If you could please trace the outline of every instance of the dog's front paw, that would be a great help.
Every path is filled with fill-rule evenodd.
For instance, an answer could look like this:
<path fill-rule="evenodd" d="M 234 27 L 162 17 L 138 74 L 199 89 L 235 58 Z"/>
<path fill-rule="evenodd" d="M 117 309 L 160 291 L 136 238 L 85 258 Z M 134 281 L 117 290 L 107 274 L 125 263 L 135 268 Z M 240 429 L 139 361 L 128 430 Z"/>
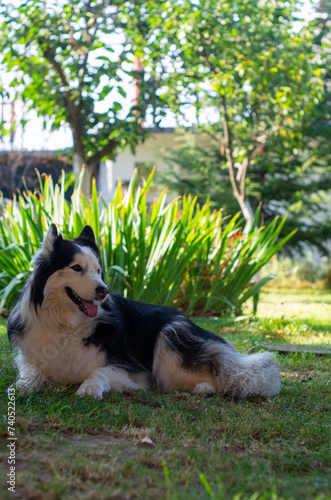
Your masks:
<path fill-rule="evenodd" d="M 103 392 L 101 387 L 97 384 L 92 382 L 84 382 L 79 388 L 75 394 L 76 395 L 81 397 L 88 396 L 92 396 L 97 399 L 102 399 Z"/>
<path fill-rule="evenodd" d="M 36 390 L 40 389 L 42 384 L 38 383 L 39 382 L 35 380 L 37 379 L 30 380 L 19 378 L 16 382 L 16 384 L 10 387 L 15 388 L 21 394 L 28 394 Z"/>
<path fill-rule="evenodd" d="M 111 389 L 113 391 L 122 394 L 125 392 L 127 392 L 133 390 L 141 390 L 142 388 L 141 386 L 135 383 L 130 380 L 130 381 L 123 383 L 121 380 L 119 383 L 115 382 L 112 384 Z"/>

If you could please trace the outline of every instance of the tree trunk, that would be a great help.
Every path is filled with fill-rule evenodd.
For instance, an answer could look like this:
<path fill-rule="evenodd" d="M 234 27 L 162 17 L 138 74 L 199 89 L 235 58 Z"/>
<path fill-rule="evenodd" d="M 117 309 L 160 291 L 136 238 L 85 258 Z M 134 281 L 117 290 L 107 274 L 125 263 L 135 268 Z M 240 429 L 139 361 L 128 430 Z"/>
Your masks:
<path fill-rule="evenodd" d="M 82 191 L 86 198 L 91 196 L 92 179 L 95 175 L 95 164 L 89 162 L 85 164 L 84 170 L 84 174 L 82 182 Z"/>
<path fill-rule="evenodd" d="M 76 177 L 78 177 L 80 174 L 85 163 L 85 159 L 84 155 L 74 151 L 73 156 L 73 171 Z"/>
<path fill-rule="evenodd" d="M 96 168 L 99 164 L 95 162 L 85 162 L 85 158 L 80 154 L 74 151 L 73 158 L 73 171 L 76 177 L 80 175 L 83 168 L 84 168 L 84 175 L 82 180 L 82 184 L 81 188 L 84 196 L 88 198 L 91 194 L 91 189 L 93 174 L 94 176 Z"/>
<path fill-rule="evenodd" d="M 249 200 L 246 195 L 246 181 L 247 169 L 249 165 L 249 159 L 247 158 L 243 161 L 238 172 L 233 154 L 232 139 L 232 135 L 230 126 L 230 122 L 227 111 L 225 95 L 221 95 L 221 108 L 223 116 L 224 146 L 227 159 L 230 179 L 234 195 L 239 204 L 241 210 L 245 218 L 247 226 L 250 230 L 254 219 L 254 213 Z"/>
<path fill-rule="evenodd" d="M 237 200 L 243 215 L 246 221 L 247 227 L 250 229 L 252 226 L 254 218 L 254 213 L 250 202 L 248 198 L 241 196 L 237 196 L 235 192 L 234 194 Z"/>

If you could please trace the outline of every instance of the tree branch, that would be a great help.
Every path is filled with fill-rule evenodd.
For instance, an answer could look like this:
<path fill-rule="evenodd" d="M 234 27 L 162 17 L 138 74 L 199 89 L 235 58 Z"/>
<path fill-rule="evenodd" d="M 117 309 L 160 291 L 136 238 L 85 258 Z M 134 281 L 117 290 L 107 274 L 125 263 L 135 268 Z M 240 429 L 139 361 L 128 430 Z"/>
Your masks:
<path fill-rule="evenodd" d="M 70 125 L 71 125 L 74 139 L 74 149 L 78 150 L 82 153 L 85 149 L 81 138 L 83 135 L 83 124 L 81 110 L 82 112 L 82 105 L 77 106 L 74 102 L 73 95 L 70 89 L 70 87 L 62 68 L 60 64 L 56 61 L 54 52 L 47 48 L 43 50 L 43 54 L 45 58 L 52 66 L 55 70 L 59 77 L 64 88 L 65 98 L 65 106 L 68 112 L 68 117 Z"/>
<path fill-rule="evenodd" d="M 226 102 L 225 95 L 221 95 L 221 109 L 223 116 L 223 120 L 224 140 L 225 150 L 228 163 L 229 173 L 230 179 L 234 194 L 238 201 L 241 195 L 239 188 L 239 185 L 236 179 L 235 172 L 235 167 L 233 155 L 232 144 L 232 138 L 231 131 L 229 123 L 229 119 L 226 108 Z"/>
<path fill-rule="evenodd" d="M 88 58 L 90 51 L 91 50 L 87 49 L 82 66 L 83 72 L 82 76 L 79 83 L 80 93 L 80 105 L 82 102 L 82 93 L 85 75 L 86 75 Z M 88 30 L 88 28 L 86 28 L 86 32 L 90 37 L 90 41 L 89 39 L 90 45 L 90 47 L 95 40 L 98 28 L 99 28 L 99 23 L 95 20 L 94 33 L 90 34 Z"/>
<path fill-rule="evenodd" d="M 99 151 L 93 155 L 89 161 L 89 163 L 98 163 L 104 156 L 108 156 L 112 155 L 112 154 L 118 145 L 118 143 L 116 140 L 112 139 L 113 140 L 110 140 L 106 146 L 105 146 Z"/>
<path fill-rule="evenodd" d="M 55 58 L 55 54 L 47 47 L 43 52 L 44 57 L 47 59 L 56 71 L 60 78 L 61 82 L 65 88 L 65 91 L 69 98 L 71 96 L 70 87 L 69 89 L 69 84 L 65 76 L 61 66 L 56 60 Z"/>

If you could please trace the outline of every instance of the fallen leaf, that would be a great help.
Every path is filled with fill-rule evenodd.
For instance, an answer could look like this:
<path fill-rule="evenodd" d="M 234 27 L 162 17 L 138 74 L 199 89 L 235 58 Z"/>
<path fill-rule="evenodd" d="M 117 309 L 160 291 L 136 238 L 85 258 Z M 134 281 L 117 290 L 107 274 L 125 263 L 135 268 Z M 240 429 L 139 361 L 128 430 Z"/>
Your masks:
<path fill-rule="evenodd" d="M 141 440 L 141 443 L 147 444 L 153 446 L 154 446 L 154 442 L 148 437 L 147 436 L 145 437 Z"/>

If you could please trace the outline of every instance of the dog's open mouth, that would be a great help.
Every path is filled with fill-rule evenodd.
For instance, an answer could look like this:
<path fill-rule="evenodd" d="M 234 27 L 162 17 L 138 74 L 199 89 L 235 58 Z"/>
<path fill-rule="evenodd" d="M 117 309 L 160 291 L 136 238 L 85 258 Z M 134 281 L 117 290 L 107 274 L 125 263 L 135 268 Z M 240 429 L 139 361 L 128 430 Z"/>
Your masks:
<path fill-rule="evenodd" d="M 68 287 L 66 287 L 66 292 L 69 297 L 73 302 L 79 306 L 79 310 L 91 318 L 92 318 L 96 317 L 98 310 L 98 305 L 96 304 L 92 301 L 85 300 L 81 298 L 78 294 Z"/>

